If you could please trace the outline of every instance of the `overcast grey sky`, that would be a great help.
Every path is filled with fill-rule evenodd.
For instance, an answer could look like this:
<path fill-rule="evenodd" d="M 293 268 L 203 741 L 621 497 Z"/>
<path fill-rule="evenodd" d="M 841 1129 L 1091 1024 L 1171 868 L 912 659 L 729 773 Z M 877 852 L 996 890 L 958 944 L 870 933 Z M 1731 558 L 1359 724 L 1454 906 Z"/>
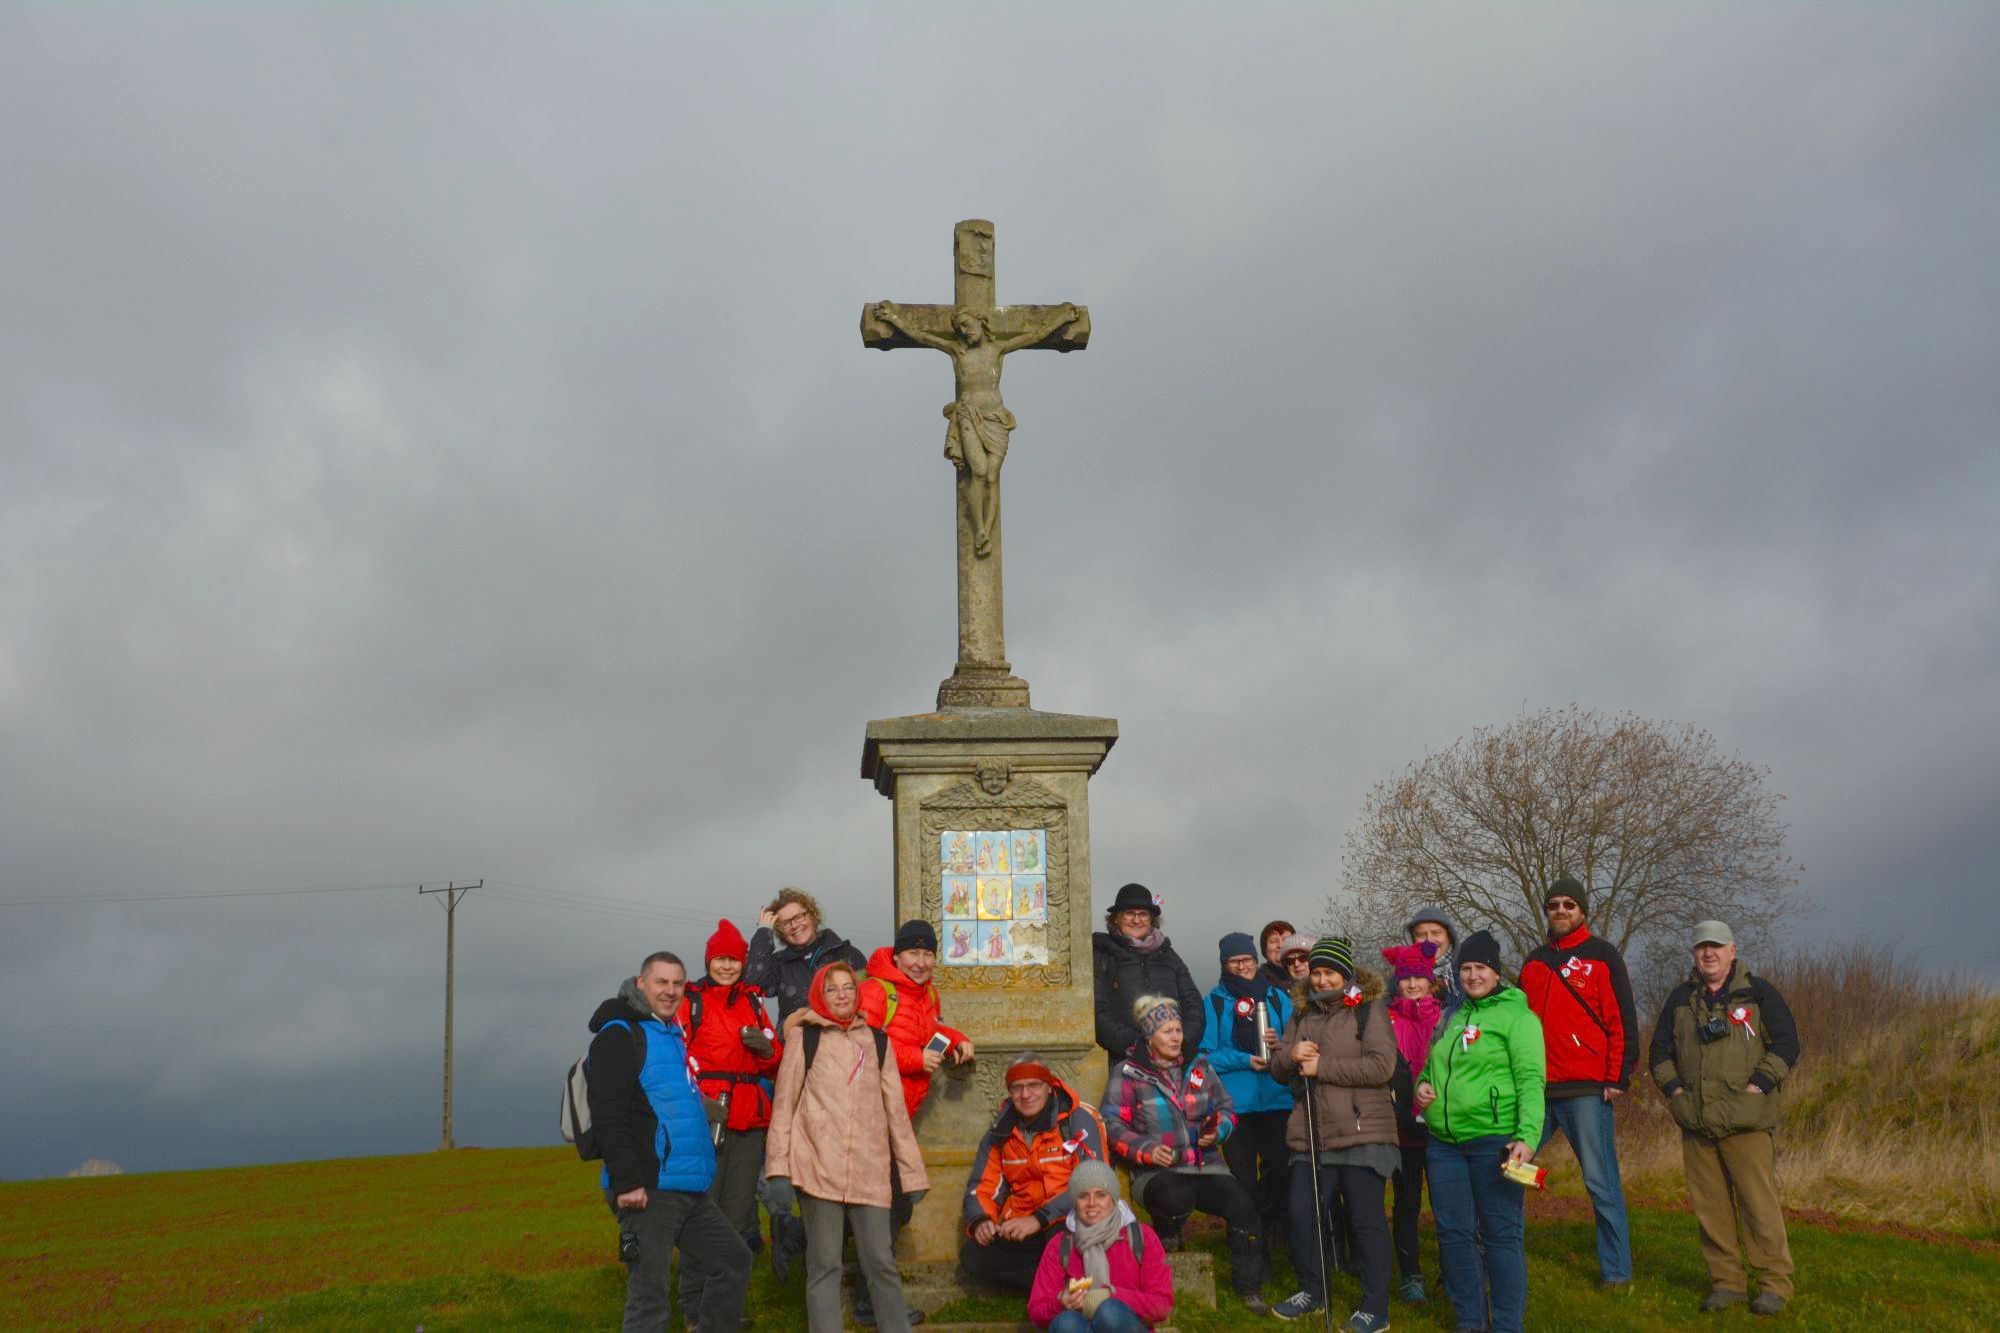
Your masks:
<path fill-rule="evenodd" d="M 862 302 L 948 300 L 952 223 L 995 220 L 1001 300 L 1087 302 L 1095 334 L 1086 354 L 1010 358 L 1007 547 L 1010 653 L 1042 708 L 1117 716 L 1124 736 L 1092 787 L 1098 898 L 1137 878 L 1167 898 L 1169 930 L 1207 986 L 1220 932 L 1320 912 L 1365 788 L 1473 727 L 1568 701 L 1706 726 L 1783 791 L 1818 936 L 1897 935 L 1931 959 L 1994 973 L 1992 831 L 2000 790 L 2000 263 L 2000 13 L 1982 5 L 1048 7 L 482 7 L 5 7 L 0 30 L 0 899 L 485 878 L 653 903 L 653 921 L 474 896 L 459 915 L 459 1141 L 492 1145 L 552 1140 L 558 1081 L 592 1008 L 651 946 L 698 953 L 720 909 L 745 922 L 777 884 L 801 882 L 866 946 L 890 930 L 889 806 L 857 777 L 865 721 L 925 709 L 952 659 L 951 468 L 939 455 L 945 358 L 859 346 Z M 140 1169 L 429 1148 L 436 1135 L 442 917 L 405 888 L 251 899 L 0 907 L 0 1176 L 56 1173 L 93 1154 Z"/>

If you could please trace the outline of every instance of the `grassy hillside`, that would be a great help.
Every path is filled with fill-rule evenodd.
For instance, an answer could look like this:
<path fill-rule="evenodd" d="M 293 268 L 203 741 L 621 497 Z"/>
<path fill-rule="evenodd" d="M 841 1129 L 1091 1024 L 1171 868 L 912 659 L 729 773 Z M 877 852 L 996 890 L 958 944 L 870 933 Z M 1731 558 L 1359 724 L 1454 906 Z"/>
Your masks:
<path fill-rule="evenodd" d="M 566 1149 L 488 1151 L 0 1185 L 0 1327 L 11 1329 L 149 1326 L 167 1328 L 567 1328 L 613 1326 L 622 1301 L 623 1272 L 613 1263 L 614 1231 L 593 1190 L 594 1174 Z M 1963 1238 L 1800 1225 L 1793 1232 L 1801 1285 L 1793 1322 L 1806 1327 L 1989 1329 L 2000 1323 L 2000 1245 Z M 1584 1324 L 1603 1329 L 1685 1328 L 1705 1285 L 1690 1216 L 1669 1210 L 1642 1210 L 1633 1220 L 1640 1281 L 1629 1297 L 1596 1294 L 1590 1226 L 1577 1198 L 1556 1198 L 1530 1228 L 1531 1324 L 1540 1328 Z M 780 1292 L 761 1261 L 753 1287 L 753 1314 L 771 1331 L 803 1328 L 800 1277 Z M 1189 1331 L 1265 1326 L 1226 1297 L 1219 1312 L 1184 1311 L 1175 1322 Z M 1450 1328 L 1445 1312 L 1396 1306 L 1399 1328 Z M 967 1303 L 958 1313 L 991 1317 L 1011 1313 L 1005 1306 Z M 1748 1327 L 1749 1317 L 1739 1312 L 1718 1322 Z"/>

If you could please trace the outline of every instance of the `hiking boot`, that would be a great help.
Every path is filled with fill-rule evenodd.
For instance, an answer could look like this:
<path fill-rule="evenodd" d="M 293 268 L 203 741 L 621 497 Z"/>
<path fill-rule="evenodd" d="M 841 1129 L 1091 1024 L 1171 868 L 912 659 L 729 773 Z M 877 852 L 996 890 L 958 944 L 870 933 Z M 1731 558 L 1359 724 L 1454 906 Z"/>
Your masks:
<path fill-rule="evenodd" d="M 1421 1274 L 1410 1274 L 1404 1278 L 1398 1286 L 1397 1293 L 1400 1299 L 1412 1305 L 1424 1305 L 1429 1300 L 1424 1279 Z"/>
<path fill-rule="evenodd" d="M 1269 1312 L 1279 1319 L 1288 1321 L 1307 1318 L 1317 1314 L 1323 1310 L 1324 1304 L 1318 1296 L 1308 1291 L 1302 1290 L 1271 1308 Z"/>
<path fill-rule="evenodd" d="M 1761 1316 L 1775 1315 L 1783 1311 L 1786 1305 L 1786 1298 L 1769 1291 L 1762 1291 L 1750 1302 L 1749 1309 L 1751 1314 Z"/>
<path fill-rule="evenodd" d="M 1387 1315 L 1373 1315 L 1356 1310 L 1342 1326 L 1343 1333 L 1385 1333 L 1391 1327 Z"/>
<path fill-rule="evenodd" d="M 1612 1279 L 1600 1279 L 1596 1286 L 1600 1293 L 1616 1296 L 1630 1295 L 1631 1283 L 1629 1279 L 1622 1280 Z"/>
<path fill-rule="evenodd" d="M 1259 1292 L 1242 1293 L 1239 1297 L 1246 1308 L 1253 1313 L 1260 1314 L 1267 1313 L 1271 1308 Z"/>
<path fill-rule="evenodd" d="M 1713 1288 L 1699 1305 L 1700 1312 L 1709 1313 L 1718 1312 L 1745 1301 L 1747 1297 L 1745 1292 L 1717 1286 Z"/>

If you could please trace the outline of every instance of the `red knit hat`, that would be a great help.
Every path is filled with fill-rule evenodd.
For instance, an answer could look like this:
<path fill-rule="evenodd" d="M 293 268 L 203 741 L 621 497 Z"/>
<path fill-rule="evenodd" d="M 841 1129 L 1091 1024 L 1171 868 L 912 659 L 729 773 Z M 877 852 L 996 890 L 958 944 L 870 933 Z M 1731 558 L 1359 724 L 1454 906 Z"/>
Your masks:
<path fill-rule="evenodd" d="M 718 957 L 735 959 L 741 962 L 747 962 L 747 945 L 739 930 L 728 919 L 721 919 L 716 932 L 709 937 L 705 947 L 704 964 Z"/>

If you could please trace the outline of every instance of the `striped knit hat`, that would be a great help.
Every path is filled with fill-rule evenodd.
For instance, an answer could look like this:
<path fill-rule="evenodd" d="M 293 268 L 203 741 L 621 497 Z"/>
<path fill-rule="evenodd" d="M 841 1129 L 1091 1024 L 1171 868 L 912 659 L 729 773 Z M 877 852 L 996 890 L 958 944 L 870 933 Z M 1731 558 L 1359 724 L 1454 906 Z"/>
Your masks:
<path fill-rule="evenodd" d="M 1350 939 L 1339 936 L 1323 936 L 1316 942 L 1309 954 L 1309 968 L 1332 967 L 1339 971 L 1343 978 L 1353 978 L 1354 972 Z"/>

